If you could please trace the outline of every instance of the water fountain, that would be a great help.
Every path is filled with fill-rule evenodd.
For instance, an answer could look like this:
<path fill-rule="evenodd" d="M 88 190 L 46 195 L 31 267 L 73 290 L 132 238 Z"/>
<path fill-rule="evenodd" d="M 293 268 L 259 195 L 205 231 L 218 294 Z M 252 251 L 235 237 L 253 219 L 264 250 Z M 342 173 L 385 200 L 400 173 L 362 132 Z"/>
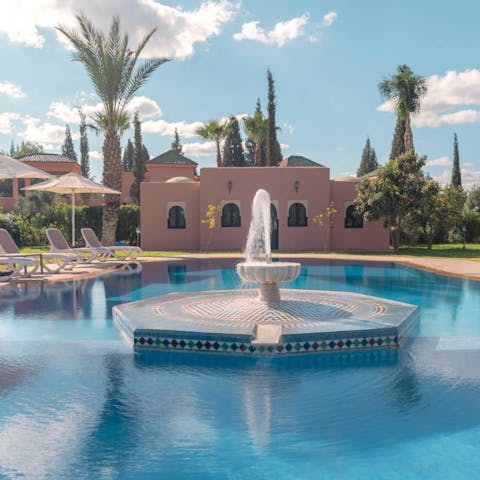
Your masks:
<path fill-rule="evenodd" d="M 271 202 L 269 194 L 265 190 L 261 189 L 257 191 L 252 204 L 252 218 L 248 236 L 245 253 L 246 261 L 238 264 L 236 268 L 239 276 L 244 282 L 255 283 L 260 283 L 259 300 L 268 303 L 277 303 L 281 301 L 278 283 L 291 281 L 298 277 L 301 265 L 299 263 L 287 262 L 278 262 L 272 263 L 270 242 L 271 224 L 270 208 Z"/>
<path fill-rule="evenodd" d="M 260 283 L 259 291 L 248 289 L 176 293 L 113 307 L 113 321 L 133 350 L 168 350 L 257 355 L 276 355 L 374 349 L 397 349 L 419 321 L 419 307 L 376 297 L 345 292 L 279 289 L 278 283 L 292 281 L 299 276 L 301 264 L 292 262 L 272 262 L 270 247 L 270 195 L 264 190 L 259 190 L 255 195 L 252 206 L 252 220 L 248 236 L 244 262 L 237 264 L 237 272 L 244 282 Z"/>

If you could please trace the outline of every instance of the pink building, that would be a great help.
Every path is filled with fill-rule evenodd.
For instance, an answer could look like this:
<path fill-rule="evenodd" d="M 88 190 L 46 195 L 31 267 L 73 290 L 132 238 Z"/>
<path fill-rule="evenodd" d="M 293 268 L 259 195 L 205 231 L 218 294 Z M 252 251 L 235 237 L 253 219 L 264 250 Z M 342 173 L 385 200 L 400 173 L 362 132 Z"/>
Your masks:
<path fill-rule="evenodd" d="M 63 155 L 46 153 L 37 153 L 16 158 L 19 160 L 31 166 L 44 171 L 52 175 L 60 176 L 72 172 L 81 174 L 81 167 L 77 162 Z M 15 204 L 19 196 L 24 196 L 25 192 L 22 188 L 43 180 L 39 179 L 16 179 L 10 180 L 6 179 L 0 181 L 0 205 L 5 211 L 9 211 L 15 209 Z"/>
<path fill-rule="evenodd" d="M 282 161 L 278 167 L 241 167 L 203 168 L 199 181 L 195 176 L 196 163 L 171 151 L 157 157 L 157 163 L 149 162 L 147 181 L 141 184 L 141 244 L 145 250 L 240 250 L 244 248 L 249 227 L 251 203 L 256 191 L 261 188 L 267 190 L 271 196 L 272 236 L 272 248 L 281 251 L 367 250 L 387 250 L 389 246 L 389 235 L 382 221 L 366 223 L 354 212 L 353 204 L 359 180 L 351 177 L 341 180 L 331 180 L 329 168 L 300 156 L 292 156 Z M 217 211 L 215 228 L 210 230 L 204 220 L 209 205 L 215 205 Z M 332 203 L 338 212 L 320 225 L 313 218 L 324 213 Z"/>

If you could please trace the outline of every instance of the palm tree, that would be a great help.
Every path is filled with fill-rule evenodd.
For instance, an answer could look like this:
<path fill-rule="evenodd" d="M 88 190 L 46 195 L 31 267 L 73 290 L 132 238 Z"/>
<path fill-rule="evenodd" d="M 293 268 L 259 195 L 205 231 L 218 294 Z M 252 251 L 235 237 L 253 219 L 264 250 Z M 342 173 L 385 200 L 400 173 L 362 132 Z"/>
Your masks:
<path fill-rule="evenodd" d="M 95 90 L 103 105 L 103 110 L 92 117 L 98 129 L 104 133 L 104 140 L 102 150 L 104 159 L 103 176 L 103 183 L 116 190 L 121 190 L 122 176 L 120 137 L 129 125 L 129 117 L 126 109 L 135 94 L 158 67 L 169 60 L 165 58 L 150 59 L 137 66 L 141 52 L 157 29 L 154 29 L 143 38 L 134 50 L 129 49 L 128 34 L 120 34 L 120 20 L 116 16 L 113 20 L 108 35 L 99 30 L 83 15 L 76 15 L 80 30 L 71 29 L 61 25 L 56 28 L 70 40 L 74 48 L 73 60 L 81 62 L 85 68 Z M 118 195 L 106 195 L 106 203 L 103 213 L 103 222 L 102 241 L 106 244 L 114 244 L 120 201 Z"/>
<path fill-rule="evenodd" d="M 244 117 L 243 120 L 246 132 L 249 138 L 255 143 L 254 158 L 254 166 L 258 167 L 261 166 L 262 145 L 265 140 L 267 129 L 267 119 L 263 116 L 262 112 L 257 110 L 253 117 Z"/>
<path fill-rule="evenodd" d="M 423 76 L 414 74 L 412 70 L 406 64 L 398 66 L 395 74 L 388 78 L 385 78 L 378 86 L 380 92 L 383 97 L 394 102 L 395 110 L 399 119 L 405 121 L 405 128 L 404 141 L 405 151 L 413 150 L 413 140 L 410 115 L 420 110 L 420 102 L 421 96 L 425 94 L 427 90 L 426 80 Z"/>
<path fill-rule="evenodd" d="M 228 121 L 222 123 L 216 120 L 212 120 L 207 123 L 204 123 L 202 127 L 200 127 L 196 130 L 196 134 L 206 140 L 213 140 L 216 145 L 216 151 L 217 167 L 222 167 L 222 159 L 220 147 L 220 143 L 225 137 L 227 133 L 228 129 Z"/>

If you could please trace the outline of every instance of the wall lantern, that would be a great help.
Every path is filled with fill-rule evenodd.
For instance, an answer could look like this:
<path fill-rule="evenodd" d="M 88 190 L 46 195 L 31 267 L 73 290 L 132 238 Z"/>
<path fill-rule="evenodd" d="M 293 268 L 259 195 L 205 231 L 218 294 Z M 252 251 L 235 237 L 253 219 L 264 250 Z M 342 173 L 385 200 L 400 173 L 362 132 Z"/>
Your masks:
<path fill-rule="evenodd" d="M 233 185 L 233 183 L 230 179 L 227 183 L 228 192 L 231 193 Z"/>
<path fill-rule="evenodd" d="M 294 183 L 294 188 L 296 192 L 297 194 L 300 187 L 300 183 L 299 180 L 296 180 Z"/>

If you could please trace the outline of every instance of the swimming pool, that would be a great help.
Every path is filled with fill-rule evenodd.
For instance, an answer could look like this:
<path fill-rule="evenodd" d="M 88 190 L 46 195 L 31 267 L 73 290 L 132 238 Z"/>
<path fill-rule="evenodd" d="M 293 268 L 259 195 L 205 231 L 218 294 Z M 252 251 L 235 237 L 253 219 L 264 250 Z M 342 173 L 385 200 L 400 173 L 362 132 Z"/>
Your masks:
<path fill-rule="evenodd" d="M 111 308 L 115 305 L 171 292 L 242 287 L 233 269 L 235 261 L 226 259 L 146 263 L 142 274 L 109 276 L 85 281 L 16 288 L 5 287 L 0 290 L 0 478 L 199 478 L 206 479 L 229 478 L 373 478 L 473 478 L 480 469 L 480 367 L 480 282 L 437 275 L 392 264 L 303 260 L 302 276 L 288 286 L 292 288 L 352 291 L 420 305 L 421 323 L 410 343 L 398 352 L 362 352 L 279 359 L 258 359 L 189 354 L 161 353 L 133 355 L 112 325 Z"/>

